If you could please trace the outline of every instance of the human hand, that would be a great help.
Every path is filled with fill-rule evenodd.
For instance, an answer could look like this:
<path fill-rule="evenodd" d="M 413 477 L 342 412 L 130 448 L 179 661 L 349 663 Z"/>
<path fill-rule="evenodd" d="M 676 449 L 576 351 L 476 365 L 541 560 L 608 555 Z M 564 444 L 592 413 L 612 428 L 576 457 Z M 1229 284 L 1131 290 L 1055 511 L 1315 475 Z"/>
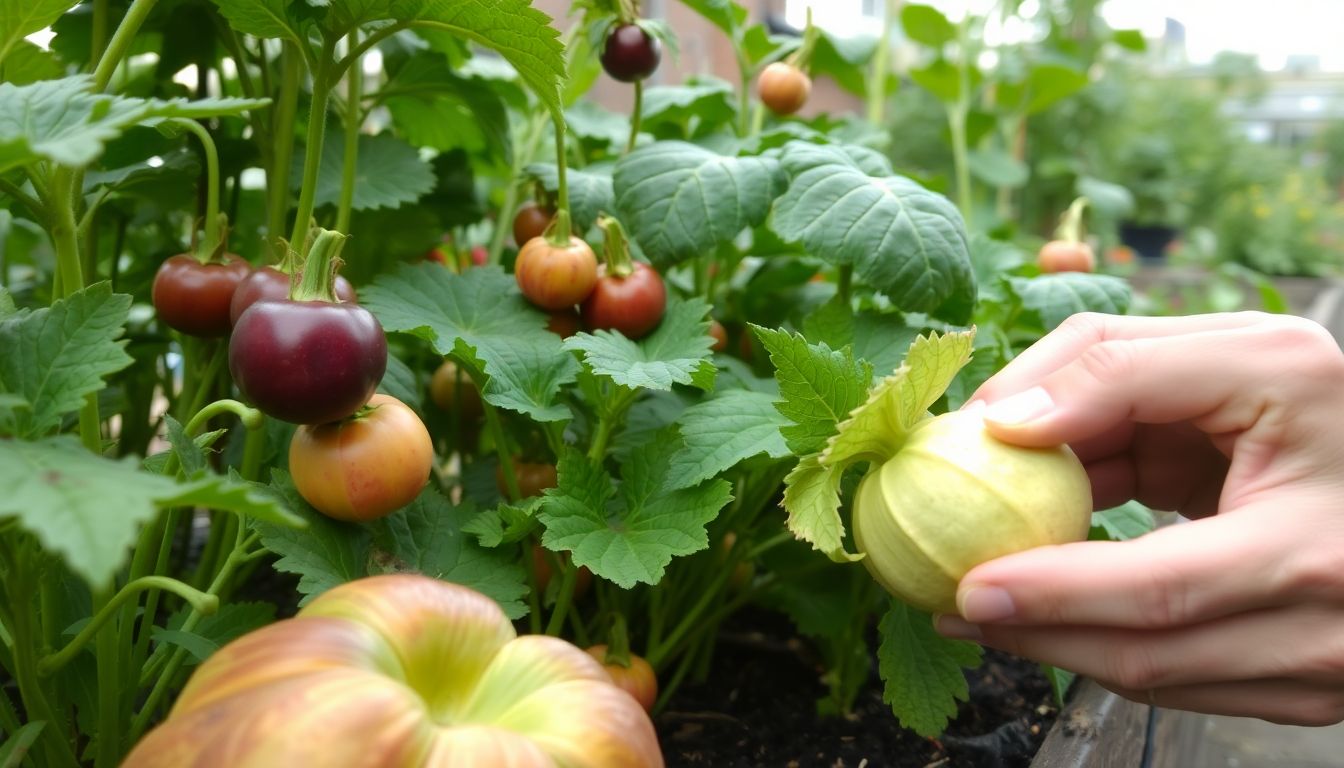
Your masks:
<path fill-rule="evenodd" d="M 970 402 L 985 404 L 986 427 L 999 439 L 1025 446 L 1070 444 L 1088 469 L 1099 510 L 1133 499 L 1196 519 L 1124 543 L 1088 542 L 1036 549 L 983 564 L 964 576 L 957 595 L 961 617 L 938 617 L 939 631 L 1078 672 L 1131 700 L 1208 713 L 1258 717 L 1276 722 L 1323 725 L 1344 721 L 1344 353 L 1323 328 L 1303 319 L 1253 312 L 1176 318 L 1140 318 L 1078 315 L 1033 346 L 980 388 Z"/>

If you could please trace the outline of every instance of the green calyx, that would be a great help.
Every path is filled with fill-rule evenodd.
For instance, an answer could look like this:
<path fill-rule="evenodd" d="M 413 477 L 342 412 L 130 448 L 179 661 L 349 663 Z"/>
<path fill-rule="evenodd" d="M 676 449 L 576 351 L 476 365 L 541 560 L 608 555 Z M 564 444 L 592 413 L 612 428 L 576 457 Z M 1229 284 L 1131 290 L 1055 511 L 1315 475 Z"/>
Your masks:
<path fill-rule="evenodd" d="M 811 59 L 814 52 L 819 35 L 819 29 L 813 24 L 812 15 L 812 10 L 809 6 L 807 10 L 806 23 L 801 44 L 798 50 L 785 59 L 787 63 L 797 68 L 804 73 L 808 73 Z"/>
<path fill-rule="evenodd" d="M 299 272 L 297 280 L 291 280 L 291 299 L 297 301 L 320 301 L 334 303 L 338 301 L 334 289 L 335 279 L 340 267 L 344 262 L 338 257 L 348 236 L 333 230 L 317 229 Z"/>
<path fill-rule="evenodd" d="M 1078 197 L 1061 217 L 1060 222 L 1054 233 L 1056 239 L 1074 243 L 1082 242 L 1086 232 L 1083 220 L 1086 208 L 1091 203 L 1087 197 Z"/>
<path fill-rule="evenodd" d="M 633 263 L 630 252 L 628 237 L 619 221 L 603 213 L 598 219 L 597 223 L 604 233 L 604 259 L 607 276 L 628 277 L 633 271 Z"/>

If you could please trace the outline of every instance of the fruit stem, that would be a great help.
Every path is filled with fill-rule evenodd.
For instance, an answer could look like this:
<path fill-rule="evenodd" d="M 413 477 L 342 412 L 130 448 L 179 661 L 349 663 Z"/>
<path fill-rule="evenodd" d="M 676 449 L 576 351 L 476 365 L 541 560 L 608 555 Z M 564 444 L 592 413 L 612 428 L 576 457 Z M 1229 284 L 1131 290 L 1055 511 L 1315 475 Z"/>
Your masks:
<path fill-rule="evenodd" d="M 349 231 L 355 189 L 358 154 L 358 142 L 362 120 L 361 104 L 363 84 L 363 73 L 360 62 L 357 58 L 346 72 L 347 92 L 344 119 L 344 139 L 345 143 L 343 157 L 341 194 L 339 199 L 336 223 L 336 230 L 343 232 Z M 350 32 L 348 44 L 352 50 L 358 45 L 358 30 Z"/>
<path fill-rule="evenodd" d="M 214 261 L 221 262 L 226 238 L 221 236 L 221 226 L 227 219 L 222 219 L 219 210 L 219 164 L 217 148 L 208 131 L 197 120 L 178 118 L 167 121 L 172 125 L 192 134 L 199 140 L 206 162 L 206 203 L 204 215 L 204 238 L 195 248 L 194 256 L 203 264 Z"/>
<path fill-rule="evenodd" d="M 556 214 L 546 233 L 547 240 L 553 245 L 567 247 L 572 234 L 570 217 L 566 167 L 566 124 L 562 114 L 557 110 L 552 110 L 552 119 L 556 141 L 557 191 L 555 202 Z"/>
<path fill-rule="evenodd" d="M 297 115 L 301 57 L 289 42 L 283 44 L 281 52 L 281 81 L 273 129 L 274 152 L 272 165 L 267 176 L 268 194 L 267 244 L 274 248 L 282 249 L 275 268 L 290 275 L 296 266 L 289 247 L 282 239 L 290 198 L 289 183 L 295 143 L 295 124 Z"/>
<path fill-rule="evenodd" d="M 300 242 L 310 222 L 315 206 L 316 191 L 325 131 L 327 106 L 331 90 L 329 81 L 332 57 L 336 40 L 329 35 L 324 37 L 322 49 L 313 71 L 312 95 L 306 140 L 303 176 L 297 211 L 290 241 L 291 245 Z"/>
<path fill-rule="evenodd" d="M 615 664 L 628 668 L 631 663 L 631 655 L 626 621 L 623 613 L 615 612 L 613 619 L 604 660 L 604 664 Z"/>
<path fill-rule="evenodd" d="M 1056 239 L 1074 243 L 1082 242 L 1085 232 L 1083 221 L 1085 210 L 1090 202 L 1086 196 L 1075 199 L 1067 210 L 1061 217 L 1060 223 L 1054 232 Z"/>
<path fill-rule="evenodd" d="M 322 301 L 332 303 L 338 302 L 334 290 L 335 278 L 343 262 L 338 257 L 347 237 L 333 230 L 318 229 L 299 273 L 299 281 L 291 281 L 290 299 L 297 301 Z"/>
<path fill-rule="evenodd" d="M 809 5 L 806 12 L 806 23 L 802 42 L 798 50 L 787 59 L 787 63 L 791 64 L 807 75 L 810 62 L 819 35 L 818 28 L 813 24 L 812 9 Z"/>
<path fill-rule="evenodd" d="M 627 277 L 634 271 L 630 254 L 628 239 L 620 222 L 613 217 L 603 214 L 598 218 L 598 225 L 604 233 L 604 258 L 607 274 L 616 277 Z"/>
<path fill-rule="evenodd" d="M 635 148 L 641 125 L 643 93 L 643 87 L 642 80 L 636 80 L 634 83 L 634 100 L 632 113 L 631 126 L 626 148 L 626 154 L 632 152 Z"/>
<path fill-rule="evenodd" d="M 134 0 L 126 13 L 98 62 L 94 72 L 93 92 L 106 91 L 116 70 L 119 66 L 141 26 L 150 14 L 156 4 L 156 0 Z"/>

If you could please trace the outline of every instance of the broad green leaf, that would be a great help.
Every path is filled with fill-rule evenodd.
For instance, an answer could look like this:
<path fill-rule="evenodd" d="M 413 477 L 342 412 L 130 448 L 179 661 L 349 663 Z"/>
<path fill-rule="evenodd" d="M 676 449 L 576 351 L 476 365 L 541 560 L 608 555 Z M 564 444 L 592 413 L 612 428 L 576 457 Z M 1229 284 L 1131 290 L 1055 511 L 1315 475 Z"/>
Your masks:
<path fill-rule="evenodd" d="M 401 359 L 389 353 L 387 360 L 387 366 L 383 377 L 378 388 L 379 392 L 392 396 L 414 410 L 423 418 L 421 406 L 421 391 L 417 383 L 415 373 Z"/>
<path fill-rule="evenodd" d="M 484 396 L 492 403 L 548 422 L 569 419 L 570 409 L 556 399 L 562 385 L 572 382 L 580 369 L 576 360 L 562 349 L 559 337 L 544 331 L 546 316 L 532 308 L 520 294 L 513 278 L 495 267 L 472 268 L 460 276 L 436 264 L 423 263 L 383 275 L 361 291 L 361 303 L 376 315 L 387 332 L 406 332 L 429 341 L 440 355 L 456 354 L 472 364 L 481 365 L 489 378 Z"/>
<path fill-rule="evenodd" d="M 882 376 L 899 366 L 909 346 L 918 334 L 918 329 L 907 324 L 899 313 L 881 313 L 868 310 L 854 311 L 838 296 L 820 307 L 804 319 L 804 332 L 811 343 L 823 343 L 834 349 L 850 346 L 856 359 L 868 362 L 877 376 Z"/>
<path fill-rule="evenodd" d="M 235 114 L 267 105 L 265 100 L 233 99 L 212 99 L 196 101 L 144 99 L 91 93 L 92 78 L 88 75 L 75 75 L 58 80 L 41 81 L 26 85 L 0 84 L 0 173 L 41 160 L 47 160 L 73 168 L 84 168 L 100 156 L 107 143 L 135 124 L 150 124 L 172 117 L 195 118 Z"/>
<path fill-rule="evenodd" d="M 230 511 L 252 519 L 288 527 L 302 529 L 305 520 L 286 509 L 285 501 L 267 487 L 257 483 L 244 480 L 235 470 L 230 469 L 228 476 L 198 472 L 184 481 L 178 494 L 163 501 L 162 506 L 192 506 L 223 511 Z"/>
<path fill-rule="evenodd" d="M 756 334 L 769 353 L 780 388 L 781 401 L 775 407 L 792 423 L 780 429 L 790 450 L 800 456 L 820 451 L 835 431 L 839 423 L 847 418 L 852 410 L 864 402 L 873 376 L 871 365 L 854 359 L 849 350 L 835 351 L 824 344 L 810 345 L 802 336 L 782 331 L 754 327 Z"/>
<path fill-rule="evenodd" d="M 716 26 L 731 38 L 735 36 L 735 30 L 747 21 L 748 13 L 745 8 L 732 0 L 681 0 L 682 3 Z"/>
<path fill-rule="evenodd" d="M 1092 527 L 1089 538 L 1095 540 L 1123 541 L 1137 538 L 1155 529 L 1156 521 L 1153 512 L 1145 506 L 1135 501 L 1131 501 L 1117 507 L 1094 512 L 1092 518 Z"/>
<path fill-rule="evenodd" d="M 306 37 L 299 30 L 299 23 L 289 14 L 290 3 L 286 0 L 212 0 L 218 7 L 221 15 L 227 20 L 232 28 L 238 32 L 262 38 L 279 38 L 298 44 L 306 44 Z"/>
<path fill-rule="evenodd" d="M 416 148 L 388 133 L 375 135 L 360 134 L 358 142 L 352 208 L 358 210 L 399 207 L 404 203 L 412 203 L 434 189 L 435 177 L 431 165 L 421 158 Z M 343 185 L 344 149 L 345 141 L 343 132 L 329 130 L 323 147 L 315 198 L 316 205 L 336 205 L 340 199 Z M 301 187 L 303 169 L 296 163 L 291 176 L 291 186 L 296 191 Z"/>
<path fill-rule="evenodd" d="M 7 490 L 0 498 L 0 517 L 14 517 L 22 527 L 35 535 L 45 550 L 64 559 L 69 568 L 94 587 L 103 587 L 124 561 L 141 525 L 150 520 L 157 510 L 177 506 L 199 506 L 279 519 L 288 516 L 278 502 L 218 476 L 179 484 L 171 478 L 140 471 L 134 459 L 112 460 L 90 453 L 69 435 L 38 441 L 0 440 L 0 486 Z"/>
<path fill-rule="evenodd" d="M 1026 184 L 1030 176 L 1030 170 L 1026 164 L 1007 153 L 997 149 L 976 149 L 969 152 L 969 168 L 974 176 L 985 183 L 995 187 L 1015 189 Z"/>
<path fill-rule="evenodd" d="M 667 483 L 669 460 L 676 447 L 674 440 L 655 440 L 634 450 L 621 466 L 622 483 L 614 488 L 610 476 L 577 453 L 566 454 L 558 463 L 559 487 L 548 491 L 539 517 L 546 529 L 542 539 L 543 546 L 554 551 L 570 550 L 574 562 L 628 590 L 637 583 L 659 584 L 671 559 L 708 548 L 709 544 L 705 527 L 732 498 L 730 485 L 724 480 L 714 480 L 694 487 L 672 490 Z"/>
<path fill-rule="evenodd" d="M 678 421 L 684 445 L 672 456 L 667 481 L 671 488 L 682 488 L 698 484 L 736 466 L 739 462 L 761 454 L 774 458 L 782 458 L 790 454 L 779 429 L 788 423 L 774 406 L 775 397 L 768 394 L 743 390 L 729 390 L 711 399 L 687 408 Z"/>
<path fill-rule="evenodd" d="M 20 768 L 28 754 L 29 750 L 36 741 L 42 730 L 46 725 L 46 721 L 36 721 L 27 723 L 19 727 L 17 731 L 9 735 L 0 747 L 0 768 Z"/>
<path fill-rule="evenodd" d="M 0 60 L 8 64 L 7 58 L 16 47 L 24 44 L 23 38 L 50 27 L 58 18 L 76 4 L 70 0 L 2 0 L 0 4 Z"/>
<path fill-rule="evenodd" d="M 866 96 L 870 81 L 870 69 L 868 65 L 878 48 L 879 38 L 875 35 L 861 34 L 853 36 L 839 36 L 821 29 L 809 68 L 813 76 L 827 76 L 847 92 L 861 97 Z M 900 82 L 894 75 L 888 75 L 886 90 L 894 91 Z"/>
<path fill-rule="evenodd" d="M 582 352 L 585 361 L 597 374 L 611 378 L 615 383 L 628 387 L 670 391 L 674 384 L 688 384 L 704 389 L 712 387 L 715 369 L 709 358 L 713 340 L 708 334 L 710 307 L 698 297 L 687 300 L 669 299 L 663 319 L 655 331 L 639 341 L 633 341 L 616 332 L 600 330 L 589 333 L 579 333 L 565 340 L 564 349 Z"/>
<path fill-rule="evenodd" d="M 65 72 L 61 62 L 54 54 L 25 40 L 20 40 L 12 47 L 7 55 L 3 57 L 3 64 L 0 68 L 0 78 L 16 85 L 26 85 L 42 80 L 52 80 L 60 78 Z"/>
<path fill-rule="evenodd" d="M 844 547 L 845 529 L 839 513 L 842 471 L 836 468 L 820 466 L 820 454 L 813 453 L 803 457 L 786 477 L 783 504 L 788 514 L 786 527 L 799 539 L 807 542 L 837 563 L 854 562 L 862 559 L 863 554 L 850 554 Z"/>
<path fill-rule="evenodd" d="M 725 157 L 691 144 L 666 140 L 650 145 L 624 157 L 616 164 L 613 181 L 616 204 L 621 219 L 650 260 L 661 267 L 711 252 L 719 245 L 734 240 L 745 228 L 762 223 L 782 185 L 777 161 L 763 157 Z"/>
<path fill-rule="evenodd" d="M 900 12 L 900 22 L 908 38 L 924 45 L 937 48 L 956 39 L 957 29 L 942 12 L 932 6 L 919 4 L 911 4 L 903 7 Z"/>
<path fill-rule="evenodd" d="M 908 74 L 914 82 L 943 102 L 948 104 L 957 102 L 961 98 L 963 87 L 962 74 L 956 66 L 944 59 L 940 58 L 924 66 L 911 69 Z M 967 73 L 965 85 L 970 93 L 974 93 L 983 77 L 977 68 L 971 67 Z"/>
<path fill-rule="evenodd" d="M 201 165 L 195 153 L 186 148 L 157 156 L 157 162 L 151 165 L 148 160 L 106 170 L 92 171 L 85 174 L 84 181 L 85 193 L 96 192 L 110 193 L 131 189 L 143 182 L 160 180 L 166 177 L 180 177 L 194 181 L 201 174 Z"/>
<path fill-rule="evenodd" d="M 539 99 L 543 107 L 558 114 L 562 110 L 561 85 L 566 76 L 564 49 L 556 29 L 547 15 L 533 7 L 528 0 L 473 0 L 469 2 L 437 0 L 408 0 L 391 4 L 392 13 L 378 17 L 410 22 L 414 28 L 428 35 L 447 34 L 493 49 L 507 61 Z"/>
<path fill-rule="evenodd" d="M 1027 78 L 1027 101 L 1025 108 L 1027 114 L 1038 114 L 1058 102 L 1079 92 L 1089 84 L 1089 77 L 1085 71 L 1076 67 L 1057 63 L 1041 63 L 1032 67 Z"/>
<path fill-rule="evenodd" d="M 264 547 L 278 556 L 273 566 L 278 571 L 299 576 L 297 589 L 302 596 L 300 606 L 331 588 L 367 575 L 366 561 L 371 538 L 366 528 L 330 519 L 315 510 L 300 496 L 286 472 L 276 469 L 272 471 L 272 487 L 285 499 L 290 510 L 306 522 L 306 529 L 299 530 L 258 521 L 253 523 Z"/>
<path fill-rule="evenodd" d="M 599 166 L 590 166 L 582 170 L 567 169 L 566 175 L 571 217 L 576 233 L 587 232 L 595 223 L 599 214 L 614 212 L 614 198 L 610 169 Z M 554 163 L 535 163 L 524 168 L 524 176 L 535 180 L 554 201 L 558 193 L 558 172 Z"/>
<path fill-rule="evenodd" d="M 890 297 L 894 305 L 905 311 L 928 312 L 953 323 L 968 321 L 974 304 L 974 275 L 970 265 L 967 234 L 960 213 L 948 200 L 901 176 L 873 177 L 864 172 L 849 154 L 834 147 L 792 141 L 781 152 L 781 161 L 791 180 L 788 189 L 776 202 L 770 227 L 786 242 L 800 242 L 810 253 L 838 265 L 853 265 L 857 277 Z"/>
<path fill-rule="evenodd" d="M 1073 314 L 1090 311 L 1112 314 L 1123 314 L 1128 311 L 1132 298 L 1132 291 L 1128 282 L 1119 277 L 1086 273 L 1057 273 L 1030 278 L 1012 277 L 1010 283 L 1026 309 L 1038 312 L 1047 331 L 1052 330 Z"/>
<path fill-rule="evenodd" d="M 103 388 L 105 377 L 124 368 L 134 361 L 124 350 L 127 342 L 121 338 L 131 303 L 130 295 L 112 293 L 110 283 L 102 282 L 89 287 L 55 303 L 49 308 L 19 311 L 0 322 L 0 392 L 21 396 L 31 407 L 14 413 L 12 423 L 0 422 L 0 433 L 11 433 L 21 437 L 38 437 L 59 425 L 62 417 L 82 407 L 86 396 Z"/>
<path fill-rule="evenodd" d="M 983 233 L 977 233 L 970 238 L 970 254 L 981 299 L 992 299 L 997 300 L 1002 298 L 1002 281 L 1012 272 L 1027 263 L 1029 259 L 1026 253 L 1014 243 L 993 239 Z"/>
<path fill-rule="evenodd" d="M 861 460 L 882 462 L 896 454 L 912 427 L 929 417 L 928 410 L 942 395 L 958 372 L 970 360 L 974 331 L 917 337 L 912 343 L 903 363 L 896 371 L 882 380 L 870 393 L 867 401 L 852 412 L 821 456 L 821 465 L 842 468 L 851 462 Z"/>
<path fill-rule="evenodd" d="M 173 437 L 171 425 L 169 431 L 170 449 L 147 456 L 142 463 L 142 468 L 152 473 L 163 474 L 166 468 L 169 457 L 173 455 L 178 455 L 180 463 L 182 454 L 175 445 L 171 445 L 173 440 L 182 439 Z M 196 436 L 191 442 L 195 451 L 200 453 L 202 457 L 197 471 L 204 466 L 204 451 L 212 446 L 229 431 L 221 429 L 202 433 Z M 176 423 L 170 416 L 165 416 L 166 420 L 170 425 Z M 185 448 L 189 453 L 193 448 Z"/>
<path fill-rule="evenodd" d="M 1147 42 L 1141 30 L 1137 29 L 1120 29 L 1112 31 L 1112 41 L 1122 47 L 1135 52 L 1144 52 L 1147 48 Z"/>
<path fill-rule="evenodd" d="M 1133 193 L 1124 186 L 1092 177 L 1081 176 L 1077 179 L 1076 190 L 1079 195 L 1087 197 L 1094 208 L 1098 213 L 1113 219 L 1121 219 L 1131 214 L 1136 206 Z"/>
<path fill-rule="evenodd" d="M 182 424 L 170 415 L 164 415 L 167 436 L 173 451 L 177 456 L 179 461 L 179 466 L 184 476 L 190 477 L 196 473 L 208 470 L 203 448 L 187 435 Z"/>
<path fill-rule="evenodd" d="M 1077 677 L 1075 673 L 1046 664 L 1041 664 L 1041 669 L 1051 684 L 1056 706 L 1062 709 L 1066 702 L 1067 693 Z"/>
<path fill-rule="evenodd" d="M 666 125 L 689 126 L 693 121 L 696 128 L 694 135 L 701 135 L 726 125 L 731 125 L 737 114 L 734 86 L 727 82 L 716 78 L 706 79 L 702 78 L 693 83 L 673 86 L 656 86 L 645 89 L 641 111 L 641 131 L 656 132 L 659 126 Z M 682 138 L 693 138 L 692 134 L 682 132 Z"/>
<path fill-rule="evenodd" d="M 630 128 L 630 121 L 628 117 L 608 110 L 588 100 L 583 100 L 569 108 L 565 114 L 570 135 L 578 139 L 591 151 L 605 151 L 614 147 L 623 149 L 627 140 Z"/>
<path fill-rule="evenodd" d="M 17 309 L 10 293 L 4 286 L 0 285 L 0 320 L 3 320 L 16 313 Z"/>
<path fill-rule="evenodd" d="M 475 514 L 467 508 L 454 505 L 434 488 L 428 488 L 411 504 L 384 520 L 393 533 L 395 570 L 409 570 L 468 587 L 496 600 L 511 619 L 521 618 L 527 611 L 522 599 L 527 593 L 524 570 L 509 553 L 485 548 L 465 533 L 465 525 Z"/>
<path fill-rule="evenodd" d="M 977 668 L 981 662 L 982 649 L 973 643 L 944 638 L 935 631 L 930 616 L 893 600 L 890 608 L 879 623 L 879 633 L 882 639 L 878 651 L 879 673 L 885 683 L 883 697 L 903 726 L 927 738 L 939 736 L 957 712 L 957 702 L 969 699 L 969 688 L 963 669 Z"/>
<path fill-rule="evenodd" d="M 492 156 L 501 163 L 511 163 L 512 151 L 508 113 L 501 91 L 516 87 L 511 83 L 505 86 L 483 77 L 465 77 L 451 69 L 444 56 L 430 52 L 424 52 L 412 56 L 391 72 L 388 82 L 377 91 L 377 98 L 386 104 L 399 135 L 416 147 L 430 147 L 443 151 L 458 149 L 477 155 Z"/>

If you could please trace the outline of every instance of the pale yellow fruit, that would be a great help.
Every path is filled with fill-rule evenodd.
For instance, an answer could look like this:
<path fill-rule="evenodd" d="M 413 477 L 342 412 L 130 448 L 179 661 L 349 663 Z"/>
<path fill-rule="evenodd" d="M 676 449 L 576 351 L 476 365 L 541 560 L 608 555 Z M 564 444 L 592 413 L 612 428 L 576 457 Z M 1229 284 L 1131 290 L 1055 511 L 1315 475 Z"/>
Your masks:
<path fill-rule="evenodd" d="M 995 558 L 1041 546 L 1084 540 L 1089 532 L 1092 508 L 1090 482 L 1079 460 L 1066 445 L 1048 449 L 1028 449 L 1006 444 L 988 435 L 978 413 L 958 411 L 934 417 L 917 426 L 895 457 L 870 471 L 859 486 L 854 504 L 853 523 L 856 542 L 870 573 L 888 592 L 917 607 L 934 613 L 956 613 L 955 596 L 959 580 L 974 567 Z"/>

